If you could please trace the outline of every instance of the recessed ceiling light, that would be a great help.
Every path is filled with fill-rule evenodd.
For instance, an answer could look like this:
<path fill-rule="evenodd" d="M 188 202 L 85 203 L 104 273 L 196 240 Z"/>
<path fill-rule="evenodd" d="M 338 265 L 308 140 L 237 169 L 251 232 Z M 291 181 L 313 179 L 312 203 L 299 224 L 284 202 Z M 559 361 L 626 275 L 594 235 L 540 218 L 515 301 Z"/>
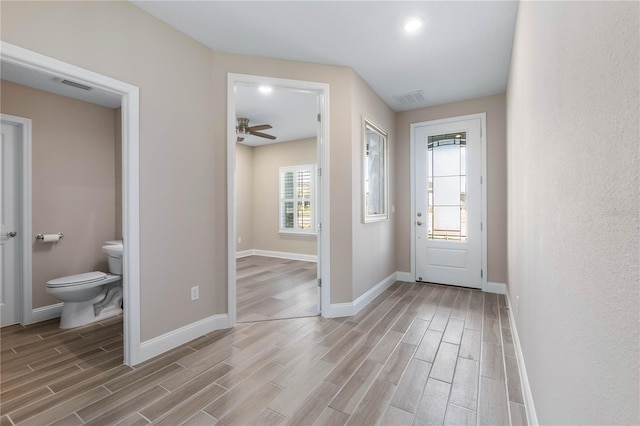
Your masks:
<path fill-rule="evenodd" d="M 259 86 L 258 91 L 259 89 L 260 93 L 267 94 L 271 93 L 273 90 L 274 89 L 270 86 Z"/>
<path fill-rule="evenodd" d="M 420 17 L 411 17 L 406 20 L 403 25 L 404 30 L 409 33 L 413 33 L 417 31 L 423 26 L 424 22 L 424 20 Z"/>

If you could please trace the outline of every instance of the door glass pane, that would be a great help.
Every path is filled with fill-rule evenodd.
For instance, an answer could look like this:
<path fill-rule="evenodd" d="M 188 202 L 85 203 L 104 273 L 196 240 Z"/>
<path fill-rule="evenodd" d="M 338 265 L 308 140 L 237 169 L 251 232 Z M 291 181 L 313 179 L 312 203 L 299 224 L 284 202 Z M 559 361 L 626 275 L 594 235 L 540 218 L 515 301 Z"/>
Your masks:
<path fill-rule="evenodd" d="M 441 206 L 447 205 L 452 206 L 459 206 L 461 197 L 460 190 L 460 176 L 451 176 L 447 177 L 433 177 L 433 201 L 434 205 Z"/>
<path fill-rule="evenodd" d="M 445 144 L 444 141 L 440 141 L 438 146 L 433 151 L 433 176 L 459 176 L 461 163 L 460 158 L 460 146 L 453 143 L 449 144 Z"/>
<path fill-rule="evenodd" d="M 466 172 L 467 168 L 466 159 L 466 132 L 428 136 L 427 164 L 428 172 L 428 222 L 428 239 L 467 242 L 467 189 Z"/>

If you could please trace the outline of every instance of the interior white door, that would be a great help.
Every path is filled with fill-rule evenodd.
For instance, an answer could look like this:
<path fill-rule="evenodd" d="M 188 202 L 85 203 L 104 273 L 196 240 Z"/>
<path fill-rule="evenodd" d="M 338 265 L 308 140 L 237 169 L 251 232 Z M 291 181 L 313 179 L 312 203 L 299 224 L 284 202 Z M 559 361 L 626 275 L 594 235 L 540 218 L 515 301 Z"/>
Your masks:
<path fill-rule="evenodd" d="M 482 157 L 481 118 L 442 120 L 414 127 L 415 195 L 415 260 L 417 281 L 430 282 L 476 288 L 482 288 L 482 179 Z"/>
<path fill-rule="evenodd" d="M 20 255 L 21 251 L 19 234 L 20 230 L 20 195 L 19 126 L 2 122 L 1 129 L 1 141 L 0 158 L 1 170 L 0 175 L 2 194 L 0 202 L 0 257 L 2 269 L 0 276 L 0 325 L 3 326 L 19 322 L 20 310 Z"/>

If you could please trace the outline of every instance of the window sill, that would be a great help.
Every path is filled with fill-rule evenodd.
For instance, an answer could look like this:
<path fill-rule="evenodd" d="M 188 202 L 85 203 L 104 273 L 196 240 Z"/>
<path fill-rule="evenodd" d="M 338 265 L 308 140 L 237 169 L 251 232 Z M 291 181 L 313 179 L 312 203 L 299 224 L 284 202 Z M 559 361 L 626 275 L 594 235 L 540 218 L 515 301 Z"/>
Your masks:
<path fill-rule="evenodd" d="M 296 231 L 294 230 L 281 230 L 283 229 L 279 230 L 279 234 L 284 235 L 300 236 L 305 237 L 317 237 L 317 233 L 315 232 Z"/>

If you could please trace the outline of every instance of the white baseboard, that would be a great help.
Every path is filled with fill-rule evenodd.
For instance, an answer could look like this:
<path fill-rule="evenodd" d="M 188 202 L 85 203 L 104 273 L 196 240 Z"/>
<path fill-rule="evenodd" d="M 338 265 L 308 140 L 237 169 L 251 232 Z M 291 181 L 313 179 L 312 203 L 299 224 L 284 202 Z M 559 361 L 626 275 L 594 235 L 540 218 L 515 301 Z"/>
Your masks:
<path fill-rule="evenodd" d="M 236 251 L 236 258 L 241 258 L 251 256 L 253 255 L 253 251 L 251 248 L 250 250 L 238 251 Z"/>
<path fill-rule="evenodd" d="M 394 272 L 358 298 L 354 300 L 353 305 L 353 315 L 354 315 L 364 308 L 368 304 L 396 281 L 396 277 L 397 273 Z"/>
<path fill-rule="evenodd" d="M 230 328 L 229 318 L 228 314 L 215 315 L 185 326 L 141 343 L 138 362 L 142 362 L 179 346 L 201 336 L 219 329 Z"/>
<path fill-rule="evenodd" d="M 507 285 L 504 283 L 487 282 L 487 285 L 484 291 L 489 293 L 502 294 L 504 295 L 507 294 Z"/>
<path fill-rule="evenodd" d="M 278 258 L 291 260 L 295 260 L 311 262 L 317 262 L 317 255 L 302 254 L 285 252 L 273 251 L 257 249 L 252 249 L 246 250 L 240 252 L 236 252 L 236 258 L 240 258 L 250 256 L 260 256 Z"/>
<path fill-rule="evenodd" d="M 322 316 L 326 318 L 336 318 L 352 316 L 353 314 L 353 302 L 347 302 L 341 303 L 331 304 L 328 310 L 323 308 Z"/>
<path fill-rule="evenodd" d="M 323 310 L 323 317 L 330 318 L 353 316 L 365 307 L 380 294 L 395 282 L 397 281 L 397 272 L 394 272 L 362 295 L 352 302 L 338 303 L 330 305 L 328 310 Z"/>
<path fill-rule="evenodd" d="M 516 353 L 517 360 L 525 405 L 527 419 L 528 425 L 539 425 L 531 389 L 525 365 L 524 358 L 514 317 L 515 312 L 512 308 L 508 292 L 506 292 L 506 299 L 510 314 L 509 314 L 512 338 Z"/>
<path fill-rule="evenodd" d="M 31 315 L 26 324 L 30 324 L 39 322 L 51 319 L 60 317 L 63 303 L 59 303 L 37 308 L 32 309 Z"/>
<path fill-rule="evenodd" d="M 398 281 L 409 282 L 415 282 L 415 279 L 410 272 L 403 272 L 399 271 L 397 272 L 396 273 L 396 278 Z"/>

